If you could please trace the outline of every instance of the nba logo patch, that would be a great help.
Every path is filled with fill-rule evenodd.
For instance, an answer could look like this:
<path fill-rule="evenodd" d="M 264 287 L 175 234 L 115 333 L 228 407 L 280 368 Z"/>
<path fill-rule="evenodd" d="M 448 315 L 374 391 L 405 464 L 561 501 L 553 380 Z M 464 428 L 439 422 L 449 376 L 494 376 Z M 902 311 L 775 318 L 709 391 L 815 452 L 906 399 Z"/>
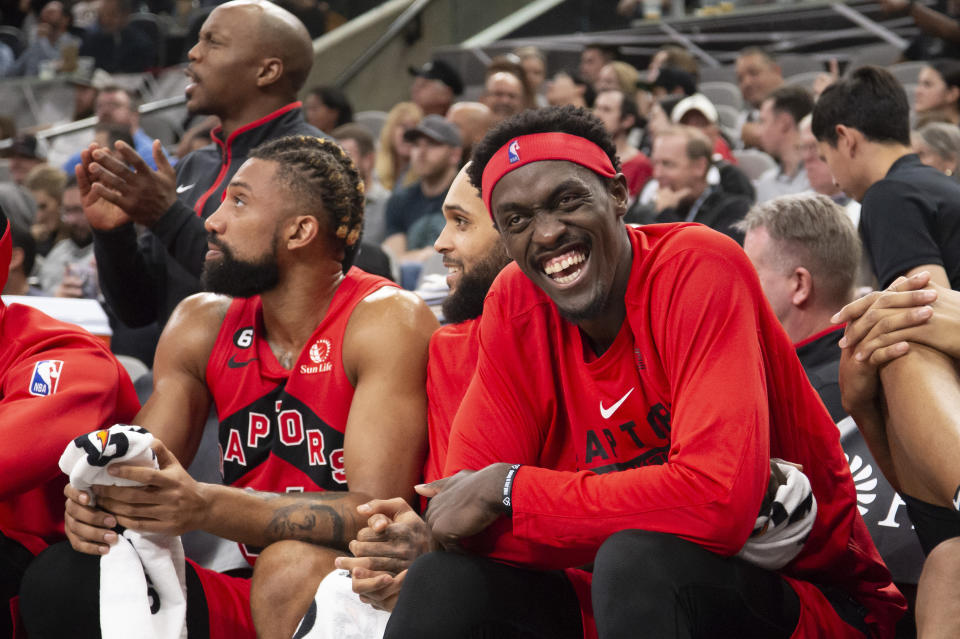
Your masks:
<path fill-rule="evenodd" d="M 41 360 L 36 363 L 31 378 L 28 390 L 31 395 L 38 396 L 46 396 L 54 394 L 57 389 L 60 376 L 62 370 L 63 362 L 58 360 Z"/>
<path fill-rule="evenodd" d="M 511 164 L 515 163 L 520 161 L 519 150 L 519 140 L 514 140 L 509 144 L 508 149 L 508 159 Z"/>

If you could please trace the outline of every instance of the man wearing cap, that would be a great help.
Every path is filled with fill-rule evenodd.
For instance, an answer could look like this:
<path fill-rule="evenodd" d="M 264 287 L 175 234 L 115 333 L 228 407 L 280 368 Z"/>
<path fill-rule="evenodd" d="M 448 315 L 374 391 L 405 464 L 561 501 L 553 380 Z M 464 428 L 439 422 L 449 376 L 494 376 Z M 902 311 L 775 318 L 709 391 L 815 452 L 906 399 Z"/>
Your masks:
<path fill-rule="evenodd" d="M 463 90 L 463 82 L 458 72 L 450 65 L 442 60 L 437 59 L 426 63 L 419 68 L 409 67 L 409 73 L 414 77 L 410 91 L 411 100 L 415 103 L 427 114 L 444 115 L 452 105 L 454 97 L 460 95 Z"/>
<path fill-rule="evenodd" d="M 462 148 L 461 136 L 455 125 L 439 115 L 427 115 L 418 125 L 404 134 L 404 139 L 412 144 L 411 155 L 411 170 L 421 177 L 418 181 L 394 193 L 387 202 L 386 209 L 387 237 L 383 244 L 398 260 L 420 262 L 433 254 L 433 243 L 443 226 L 442 205 L 448 189 L 458 171 Z"/>
<path fill-rule="evenodd" d="M 638 122 L 639 118 L 636 102 L 619 90 L 609 90 L 598 93 L 593 108 L 593 114 L 602 121 L 607 132 L 613 140 L 622 165 L 622 171 L 627 180 L 628 189 L 631 199 L 636 197 L 654 172 L 649 158 L 628 142 L 628 136 Z"/>
<path fill-rule="evenodd" d="M 22 185 L 31 169 L 38 165 L 43 164 L 46 160 L 46 154 L 42 145 L 34 135 L 26 134 L 19 134 L 13 140 L 12 144 L 2 151 L 2 156 L 8 160 L 8 167 L 11 180 L 18 185 Z"/>
<path fill-rule="evenodd" d="M 718 185 L 710 184 L 708 176 L 713 154 L 711 142 L 704 133 L 692 127 L 676 125 L 659 133 L 654 142 L 652 156 L 654 175 L 658 182 L 658 189 L 653 206 L 656 222 L 698 222 L 721 232 L 742 243 L 743 234 L 731 226 L 744 217 L 752 203 L 747 196 L 726 192 Z"/>
<path fill-rule="evenodd" d="M 905 606 L 857 513 L 854 487 L 832 421 L 807 380 L 788 339 L 766 303 L 753 267 L 735 243 L 702 226 L 681 224 L 633 228 L 622 224 L 628 193 L 613 146 L 598 120 L 569 108 L 524 113 L 493 130 L 475 151 L 469 175 L 479 185 L 514 265 L 507 266 L 489 290 L 481 320 L 477 369 L 453 423 L 443 478 L 417 489 L 431 500 L 425 517 L 437 542 L 462 552 L 432 552 L 417 559 L 409 570 L 384 638 L 477 636 L 582 637 L 593 613 L 599 637 L 759 636 L 773 638 L 888 636 Z M 577 589 L 559 569 L 590 565 Z M 789 526 L 768 517 L 780 504 L 794 513 Z"/>

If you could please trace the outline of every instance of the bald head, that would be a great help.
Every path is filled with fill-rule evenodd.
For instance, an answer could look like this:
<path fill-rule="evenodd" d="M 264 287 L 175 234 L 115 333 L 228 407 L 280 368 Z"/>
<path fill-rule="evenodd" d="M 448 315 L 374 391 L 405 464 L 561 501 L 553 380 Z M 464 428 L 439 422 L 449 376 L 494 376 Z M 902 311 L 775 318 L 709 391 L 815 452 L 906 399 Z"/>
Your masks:
<path fill-rule="evenodd" d="M 459 102 L 452 105 L 445 117 L 459 128 L 465 146 L 468 147 L 480 141 L 493 123 L 493 115 L 489 107 L 479 102 Z"/>
<path fill-rule="evenodd" d="M 313 58 L 312 40 L 306 28 L 298 18 L 288 11 L 268 0 L 234 0 L 220 5 L 217 10 L 237 8 L 256 18 L 256 47 L 263 57 L 275 57 L 280 59 L 283 65 L 283 76 L 280 82 L 289 93 L 295 94 L 301 89 L 312 66 Z"/>

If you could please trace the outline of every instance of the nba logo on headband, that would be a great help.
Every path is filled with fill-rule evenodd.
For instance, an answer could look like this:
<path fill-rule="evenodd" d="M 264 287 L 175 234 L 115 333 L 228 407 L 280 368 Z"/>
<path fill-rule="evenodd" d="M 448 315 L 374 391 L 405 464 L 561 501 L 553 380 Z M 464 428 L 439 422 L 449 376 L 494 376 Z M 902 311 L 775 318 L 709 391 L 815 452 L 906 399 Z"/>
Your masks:
<path fill-rule="evenodd" d="M 514 139 L 509 145 L 508 148 L 508 158 L 510 164 L 514 164 L 520 160 L 519 151 L 519 140 Z"/>

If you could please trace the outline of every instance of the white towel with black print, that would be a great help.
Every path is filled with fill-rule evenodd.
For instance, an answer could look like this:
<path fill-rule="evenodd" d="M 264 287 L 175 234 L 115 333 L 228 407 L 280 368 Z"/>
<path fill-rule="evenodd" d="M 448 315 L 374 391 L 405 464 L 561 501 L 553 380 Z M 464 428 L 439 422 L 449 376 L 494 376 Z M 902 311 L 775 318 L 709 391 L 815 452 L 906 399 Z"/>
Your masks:
<path fill-rule="evenodd" d="M 349 572 L 344 570 L 334 570 L 323 579 L 318 588 L 313 602 L 296 630 L 293 639 L 382 639 L 390 613 L 376 609 L 360 600 L 359 596 L 352 590 L 352 581 Z"/>
<path fill-rule="evenodd" d="M 771 459 L 768 487 L 753 529 L 747 541 L 737 556 L 767 570 L 778 570 L 795 558 L 801 551 L 816 520 L 817 506 L 809 480 L 799 467 L 779 459 Z"/>
<path fill-rule="evenodd" d="M 100 618 L 102 639 L 187 639 L 184 552 L 179 536 L 123 530 L 118 541 L 100 561 Z M 111 476 L 106 469 L 115 462 L 158 468 L 156 456 L 151 446 L 154 437 L 143 428 L 117 424 L 105 430 L 95 431 L 77 438 L 69 444 L 60 459 L 59 466 L 77 489 L 87 492 L 93 505 L 94 495 L 89 489 L 95 485 L 114 485 L 131 486 L 139 483 Z"/>

